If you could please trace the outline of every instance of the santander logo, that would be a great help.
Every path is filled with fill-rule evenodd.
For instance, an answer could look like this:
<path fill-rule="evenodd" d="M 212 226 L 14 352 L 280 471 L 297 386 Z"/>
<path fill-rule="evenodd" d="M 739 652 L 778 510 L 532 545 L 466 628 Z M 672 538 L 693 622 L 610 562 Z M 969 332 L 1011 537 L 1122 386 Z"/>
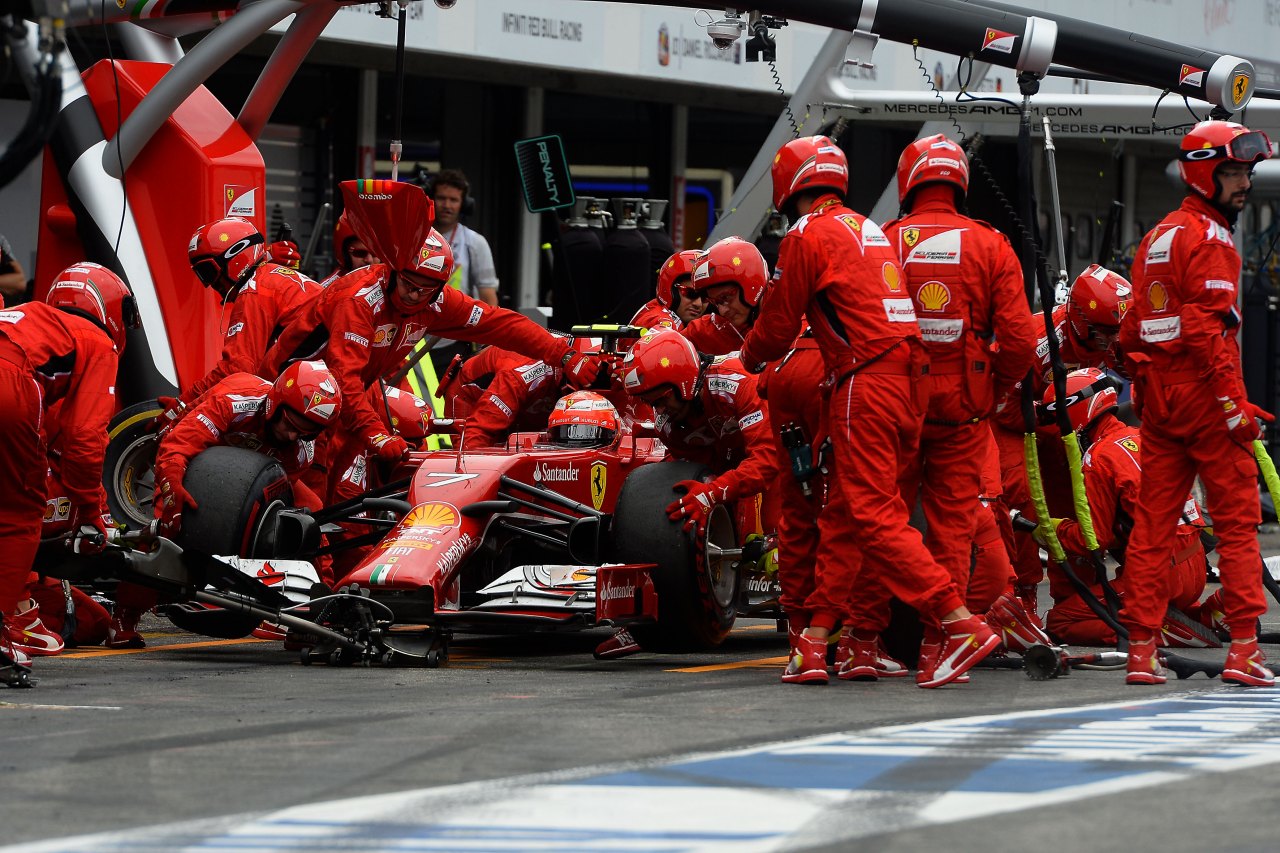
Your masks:
<path fill-rule="evenodd" d="M 535 467 L 533 478 L 536 482 L 579 482 L 581 471 L 575 467 L 556 467 L 544 462 Z"/>

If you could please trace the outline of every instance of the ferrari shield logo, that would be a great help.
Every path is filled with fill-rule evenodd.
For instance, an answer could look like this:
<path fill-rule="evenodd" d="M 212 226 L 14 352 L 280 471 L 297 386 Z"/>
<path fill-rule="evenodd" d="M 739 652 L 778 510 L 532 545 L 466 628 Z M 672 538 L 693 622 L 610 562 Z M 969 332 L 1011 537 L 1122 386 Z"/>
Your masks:
<path fill-rule="evenodd" d="M 1249 89 L 1249 75 L 1246 73 L 1236 73 L 1233 77 L 1232 87 L 1231 91 L 1233 106 L 1239 107 L 1243 102 L 1246 95 Z"/>
<path fill-rule="evenodd" d="M 920 236 L 920 232 L 918 228 L 912 227 L 902 231 L 902 237 L 903 241 L 908 248 L 913 248 L 918 241 Z"/>
<path fill-rule="evenodd" d="M 602 461 L 597 461 L 592 464 L 590 471 L 590 486 L 592 503 L 596 510 L 601 510 L 604 502 L 607 480 L 607 464 Z"/>

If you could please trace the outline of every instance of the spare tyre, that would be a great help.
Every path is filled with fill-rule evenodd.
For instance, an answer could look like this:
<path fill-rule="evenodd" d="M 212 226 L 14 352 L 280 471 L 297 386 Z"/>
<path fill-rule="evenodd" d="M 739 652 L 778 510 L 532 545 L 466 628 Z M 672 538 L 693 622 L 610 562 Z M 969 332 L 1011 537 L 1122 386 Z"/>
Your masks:
<path fill-rule="evenodd" d="M 738 577 L 733 561 L 719 556 L 720 550 L 738 547 L 732 515 L 724 505 L 713 508 L 704 538 L 683 531 L 681 522 L 669 521 L 665 508 L 679 496 L 672 487 L 682 480 L 704 480 L 710 476 L 707 467 L 690 462 L 661 462 L 636 468 L 625 480 L 616 505 L 613 523 L 614 559 L 627 563 L 657 563 L 653 573 L 658 599 L 658 623 L 632 626 L 631 632 L 646 650 L 673 652 L 696 651 L 718 647 L 734 624 L 738 591 Z"/>

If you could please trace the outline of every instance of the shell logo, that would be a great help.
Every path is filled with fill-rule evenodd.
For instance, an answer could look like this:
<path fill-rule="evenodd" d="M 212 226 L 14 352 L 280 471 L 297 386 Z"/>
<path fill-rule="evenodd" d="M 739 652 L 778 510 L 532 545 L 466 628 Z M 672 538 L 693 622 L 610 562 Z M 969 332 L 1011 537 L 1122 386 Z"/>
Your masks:
<path fill-rule="evenodd" d="M 912 227 L 905 230 L 902 234 L 903 241 L 908 248 L 912 248 L 918 241 L 920 237 L 920 228 Z"/>
<path fill-rule="evenodd" d="M 660 365 L 665 368 L 670 366 L 671 363 L 669 358 L 664 356 L 659 361 Z"/>
<path fill-rule="evenodd" d="M 734 256 L 732 260 L 732 264 L 735 268 L 741 266 L 742 262 L 740 256 Z"/>
<path fill-rule="evenodd" d="M 930 281 L 921 287 L 917 295 L 918 301 L 924 310 L 933 311 L 943 311 L 950 300 L 949 289 L 940 281 Z"/>
<path fill-rule="evenodd" d="M 1168 303 L 1168 295 L 1167 290 L 1163 284 L 1157 281 L 1152 283 L 1148 289 L 1148 299 L 1153 310 L 1158 311 L 1163 311 L 1167 309 Z"/>
<path fill-rule="evenodd" d="M 885 262 L 882 267 L 882 277 L 886 285 L 891 292 L 899 292 L 901 289 L 901 276 L 897 265 L 891 262 Z"/>
<path fill-rule="evenodd" d="M 218 239 L 219 243 L 227 243 L 230 239 L 228 234 L 224 232 L 224 233 L 219 234 Z"/>
<path fill-rule="evenodd" d="M 444 529 L 456 527 L 460 524 L 460 517 L 457 510 L 450 504 L 439 502 L 432 502 L 423 504 L 413 509 L 402 521 L 402 526 L 408 527 Z"/>

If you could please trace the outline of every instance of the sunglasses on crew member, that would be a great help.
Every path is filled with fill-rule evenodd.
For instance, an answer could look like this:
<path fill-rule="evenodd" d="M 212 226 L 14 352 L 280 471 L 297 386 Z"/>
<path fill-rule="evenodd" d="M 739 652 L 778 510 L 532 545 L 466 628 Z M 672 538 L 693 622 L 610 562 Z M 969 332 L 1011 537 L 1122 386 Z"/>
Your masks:
<path fill-rule="evenodd" d="M 348 253 L 352 259 L 369 258 L 373 253 L 368 249 L 353 249 L 348 250 Z"/>
<path fill-rule="evenodd" d="M 313 440 L 319 437 L 325 427 L 310 420 L 286 406 L 281 407 L 281 417 L 289 428 L 297 434 L 298 440 Z"/>
<path fill-rule="evenodd" d="M 403 286 L 408 292 L 422 295 L 433 296 L 439 293 L 444 286 L 444 282 L 434 281 L 407 270 L 401 270 L 397 276 L 398 286 Z"/>
<path fill-rule="evenodd" d="M 693 301 L 705 300 L 706 296 L 705 292 L 698 290 L 690 285 L 677 285 L 676 290 L 683 299 Z"/>

